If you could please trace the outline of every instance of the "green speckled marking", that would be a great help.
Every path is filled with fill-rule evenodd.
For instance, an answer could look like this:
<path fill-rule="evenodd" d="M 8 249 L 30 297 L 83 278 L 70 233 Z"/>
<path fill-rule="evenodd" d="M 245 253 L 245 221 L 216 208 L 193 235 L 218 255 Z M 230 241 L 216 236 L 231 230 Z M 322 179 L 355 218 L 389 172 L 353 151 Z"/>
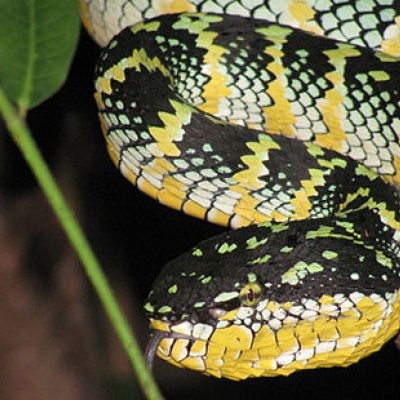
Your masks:
<path fill-rule="evenodd" d="M 343 159 L 336 158 L 332 159 L 332 164 L 335 166 L 337 166 L 341 168 L 346 168 L 347 164 L 347 162 Z"/>
<path fill-rule="evenodd" d="M 295 265 L 282 275 L 281 282 L 283 284 L 287 283 L 291 285 L 295 285 L 300 283 L 301 279 L 305 278 L 309 274 L 314 274 L 323 271 L 323 266 L 318 263 L 314 262 L 310 264 L 308 264 L 302 261 L 298 261 Z"/>
<path fill-rule="evenodd" d="M 308 151 L 312 156 L 316 157 L 323 156 L 325 153 L 324 149 L 311 143 L 306 143 L 306 146 Z"/>
<path fill-rule="evenodd" d="M 344 221 L 337 221 L 336 223 L 337 225 L 342 227 L 349 231 L 354 231 L 354 224 L 350 222 Z"/>
<path fill-rule="evenodd" d="M 371 77 L 377 81 L 382 81 L 389 80 L 390 78 L 389 74 L 388 74 L 384 71 L 376 70 L 374 71 L 370 71 L 369 74 Z"/>
<path fill-rule="evenodd" d="M 125 125 L 129 125 L 130 123 L 130 122 L 127 116 L 123 114 L 120 114 L 119 117 L 120 122 Z"/>
<path fill-rule="evenodd" d="M 267 237 L 259 240 L 254 236 L 253 236 L 246 241 L 247 245 L 246 249 L 254 249 L 266 243 L 267 243 L 268 239 Z"/>
<path fill-rule="evenodd" d="M 338 253 L 334 252 L 335 251 L 325 250 L 322 254 L 323 257 L 329 260 L 332 259 L 333 259 L 338 257 Z"/>
<path fill-rule="evenodd" d="M 368 177 L 370 180 L 373 180 L 377 178 L 377 176 L 375 172 L 361 164 L 360 164 L 356 166 L 355 172 L 358 176 L 359 175 Z"/>
<path fill-rule="evenodd" d="M 282 36 L 284 37 L 290 34 L 293 31 L 290 28 L 278 25 L 272 25 L 272 26 L 256 29 L 256 31 L 266 36 L 275 36 L 279 37 Z"/>
<path fill-rule="evenodd" d="M 284 223 L 281 224 L 273 225 L 271 227 L 272 232 L 277 233 L 288 230 L 289 229 L 289 225 Z"/>
<path fill-rule="evenodd" d="M 376 259 L 378 263 L 386 267 L 391 268 L 393 267 L 393 263 L 391 259 L 386 256 L 382 251 L 378 250 L 376 252 Z"/>
<path fill-rule="evenodd" d="M 198 158 L 193 158 L 191 161 L 193 165 L 198 166 L 200 166 L 204 164 L 204 159 L 197 157 Z"/>
<path fill-rule="evenodd" d="M 223 292 L 216 296 L 213 300 L 217 303 L 229 301 L 240 296 L 238 292 Z"/>
<path fill-rule="evenodd" d="M 311 231 L 307 232 L 306 235 L 306 239 L 314 239 L 320 237 L 329 236 L 333 230 L 334 228 L 330 226 L 329 226 L 319 225 L 321 226 L 317 229 L 319 230 Z"/>
<path fill-rule="evenodd" d="M 168 313 L 172 311 L 172 308 L 168 306 L 163 306 L 157 311 L 162 314 Z"/>
<path fill-rule="evenodd" d="M 235 244 L 231 244 L 231 245 L 225 242 L 218 248 L 218 253 L 222 254 L 229 253 L 235 250 L 238 246 Z"/>
<path fill-rule="evenodd" d="M 202 279 L 201 278 L 201 282 L 202 284 L 206 284 L 208 283 L 213 279 L 212 276 L 208 276 L 206 277 Z"/>
<path fill-rule="evenodd" d="M 278 179 L 282 180 L 286 179 L 287 175 L 283 172 L 279 172 L 278 175 Z"/>
<path fill-rule="evenodd" d="M 172 285 L 172 286 L 168 288 L 168 293 L 173 294 L 175 294 L 176 293 L 178 289 L 177 285 Z"/>
<path fill-rule="evenodd" d="M 287 253 L 291 252 L 294 248 L 295 247 L 286 246 L 280 249 L 281 254 L 282 253 Z"/>
<path fill-rule="evenodd" d="M 197 248 L 198 249 L 195 249 L 192 253 L 193 256 L 200 257 L 204 254 L 203 253 L 201 249 Z"/>
<path fill-rule="evenodd" d="M 252 265 L 257 264 L 262 264 L 268 262 L 271 257 L 271 255 L 267 254 L 262 257 L 259 257 L 247 263 Z"/>

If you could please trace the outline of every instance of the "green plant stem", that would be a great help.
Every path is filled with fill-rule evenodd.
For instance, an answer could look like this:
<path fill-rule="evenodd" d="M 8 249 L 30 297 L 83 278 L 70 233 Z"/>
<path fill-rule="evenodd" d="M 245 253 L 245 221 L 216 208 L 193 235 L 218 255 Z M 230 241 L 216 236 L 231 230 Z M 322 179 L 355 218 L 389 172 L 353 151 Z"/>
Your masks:
<path fill-rule="evenodd" d="M 67 204 L 32 135 L 23 117 L 11 103 L 0 86 L 0 112 L 6 123 L 11 136 L 23 155 L 35 176 L 46 197 L 58 218 L 67 236 L 79 257 L 87 275 L 104 307 L 137 375 L 140 384 L 144 393 L 149 400 L 161 400 L 162 396 L 152 376 L 145 363 L 139 346 L 114 296 L 100 265 L 72 211 Z"/>

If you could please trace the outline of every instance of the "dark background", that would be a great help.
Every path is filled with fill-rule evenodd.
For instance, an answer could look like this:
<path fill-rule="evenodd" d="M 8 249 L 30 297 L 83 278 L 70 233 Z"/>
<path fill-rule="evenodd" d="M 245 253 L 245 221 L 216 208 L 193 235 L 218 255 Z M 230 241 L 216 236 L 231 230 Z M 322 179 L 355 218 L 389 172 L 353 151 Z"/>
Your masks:
<path fill-rule="evenodd" d="M 7 135 L 0 122 L 0 399 L 137 399 L 142 398 L 128 363 L 81 268 L 22 158 Z M 82 224 L 131 322 L 143 349 L 147 338 L 147 323 L 141 308 L 152 282 L 164 264 L 200 241 L 224 230 L 161 206 L 138 191 L 119 173 L 108 158 L 98 122 L 92 92 L 93 67 L 100 50 L 83 31 L 68 81 L 54 97 L 30 112 L 28 122 L 43 152 Z M 398 399 L 400 395 L 400 355 L 392 340 L 381 351 L 350 367 L 325 369 L 296 373 L 287 378 L 258 378 L 237 383 L 203 376 L 197 373 L 176 368 L 156 359 L 154 372 L 166 399 L 283 399 L 287 398 L 308 399 L 359 399 L 369 397 Z"/>

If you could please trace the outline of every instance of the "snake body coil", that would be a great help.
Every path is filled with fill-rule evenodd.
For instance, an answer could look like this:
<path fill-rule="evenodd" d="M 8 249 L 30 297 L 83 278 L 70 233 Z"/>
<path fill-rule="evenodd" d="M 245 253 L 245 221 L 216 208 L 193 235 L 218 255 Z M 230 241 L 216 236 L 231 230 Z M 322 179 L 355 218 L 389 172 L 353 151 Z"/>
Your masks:
<path fill-rule="evenodd" d="M 127 28 L 113 38 L 102 53 L 96 71 L 96 98 L 103 130 L 112 159 L 124 175 L 144 192 L 162 203 L 193 216 L 238 229 L 210 239 L 168 264 L 157 279 L 145 307 L 155 333 L 148 350 L 175 365 L 194 369 L 210 375 L 235 379 L 262 376 L 287 375 L 296 370 L 350 364 L 377 350 L 398 331 L 400 318 L 400 202 L 396 185 L 400 182 L 400 60 L 394 56 L 353 44 L 315 36 L 293 28 L 258 19 L 230 15 L 184 13 L 158 17 Z M 354 43 L 372 44 L 396 55 L 395 37 L 384 1 L 371 1 L 370 20 L 353 13 L 353 20 L 370 27 L 375 14 L 381 22 L 352 38 Z M 260 17 L 256 10 L 268 2 L 255 2 L 249 17 Z M 351 2 L 350 9 L 362 14 L 357 8 L 363 2 Z M 223 1 L 198 3 L 219 5 Z M 90 12 L 90 1 L 83 11 Z M 304 0 L 303 10 L 311 6 Z M 392 6 L 393 18 L 398 11 Z"/>

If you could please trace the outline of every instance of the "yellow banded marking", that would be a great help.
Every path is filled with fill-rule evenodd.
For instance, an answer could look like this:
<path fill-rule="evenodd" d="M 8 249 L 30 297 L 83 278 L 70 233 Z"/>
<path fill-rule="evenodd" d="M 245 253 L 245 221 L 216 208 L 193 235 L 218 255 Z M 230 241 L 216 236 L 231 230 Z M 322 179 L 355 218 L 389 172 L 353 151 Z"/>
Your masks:
<path fill-rule="evenodd" d="M 102 114 L 99 113 L 99 117 L 101 129 L 104 137 L 106 138 L 107 144 L 110 144 L 111 146 L 111 142 L 108 138 L 107 135 L 109 128 L 109 127 L 105 119 Z M 113 147 L 114 147 L 116 151 L 116 148 L 114 144 L 113 143 Z"/>
<path fill-rule="evenodd" d="M 111 141 L 107 140 L 107 149 L 110 157 L 115 166 L 117 166 L 118 167 L 120 156 L 119 150 Z M 102 129 L 104 134 L 106 134 L 107 130 L 107 127 L 103 127 L 105 123 L 103 123 L 103 119 L 101 118 L 100 118 Z M 135 177 L 133 181 L 130 182 L 134 183 L 136 180 L 136 174 Z"/>
<path fill-rule="evenodd" d="M 269 83 L 266 93 L 271 97 L 274 103 L 272 106 L 265 107 L 261 108 L 265 116 L 265 127 L 269 133 L 280 133 L 290 137 L 294 137 L 296 133 L 292 125 L 297 121 L 292 111 L 290 102 L 285 98 L 285 88 L 287 85 L 287 80 L 284 73 L 284 68 L 282 64 L 282 58 L 284 54 L 282 50 L 282 43 L 287 42 L 286 38 L 293 30 L 286 28 L 281 28 L 275 33 L 280 36 L 270 37 L 275 39 L 275 44 L 264 49 L 264 52 L 275 59 L 266 66 L 268 71 L 272 73 L 275 77 L 273 81 Z M 265 34 L 275 34 L 267 29 L 258 30 Z"/>
<path fill-rule="evenodd" d="M 110 80 L 104 77 L 101 77 L 96 80 L 96 85 L 95 83 L 97 93 L 102 93 L 111 94 L 112 92 L 111 87 Z"/>
<path fill-rule="evenodd" d="M 291 216 L 292 219 L 305 219 L 309 217 L 312 206 L 309 198 L 317 194 L 315 187 L 320 186 L 324 184 L 324 175 L 322 170 L 316 169 L 308 169 L 312 179 L 300 181 L 302 188 L 298 190 L 294 193 L 294 198 L 290 202 L 294 208 L 295 212 Z"/>
<path fill-rule="evenodd" d="M 181 210 L 186 200 L 187 196 L 187 192 L 188 188 L 187 185 L 177 180 L 171 176 L 168 176 L 163 180 L 162 185 L 163 186 L 160 190 L 158 194 L 158 199 L 160 203 L 168 206 L 172 208 L 177 210 Z"/>
<path fill-rule="evenodd" d="M 332 149 L 339 152 L 343 152 L 343 144 L 346 138 L 346 133 L 343 128 L 342 122 L 345 117 L 343 106 L 345 88 L 343 84 L 344 80 L 344 71 L 346 63 L 346 58 L 361 55 L 358 50 L 346 44 L 338 43 L 338 49 L 328 50 L 324 51 L 331 63 L 335 67 L 335 71 L 325 74 L 325 78 L 332 83 L 333 87 L 325 92 L 325 98 L 318 101 L 320 110 L 322 114 L 323 120 L 329 131 L 323 134 L 316 134 L 315 139 L 316 144 L 326 148 Z"/>
<path fill-rule="evenodd" d="M 95 92 L 94 96 L 97 106 L 99 110 L 103 110 L 105 109 L 105 105 L 102 98 L 101 94 L 99 92 Z"/>
<path fill-rule="evenodd" d="M 164 180 L 162 184 L 163 184 L 163 188 L 168 191 L 173 195 L 177 197 L 182 200 L 186 198 L 186 195 L 188 187 L 187 185 L 183 183 L 178 181 L 174 178 L 170 176 L 167 176 Z"/>
<path fill-rule="evenodd" d="M 158 145 L 159 150 L 168 156 L 175 157 L 179 156 L 181 154 L 179 149 L 174 143 L 170 142 L 159 142 Z M 149 131 L 151 132 L 150 128 Z"/>
<path fill-rule="evenodd" d="M 205 219 L 206 214 L 208 210 L 201 206 L 197 203 L 191 200 L 187 200 L 183 205 L 182 210 L 187 214 L 200 219 Z"/>
<path fill-rule="evenodd" d="M 152 163 L 155 166 L 153 167 L 161 171 L 165 171 L 169 173 L 172 173 L 176 171 L 176 168 L 171 162 L 164 158 L 162 158 L 158 157 L 154 159 Z"/>
<path fill-rule="evenodd" d="M 208 50 L 204 58 L 204 64 L 209 70 L 208 75 L 210 76 L 210 80 L 203 86 L 203 97 L 206 102 L 198 106 L 198 108 L 205 112 L 212 114 L 218 114 L 219 106 L 221 99 L 227 97 L 231 94 L 231 90 L 226 84 L 227 79 L 225 73 L 221 72 L 219 63 L 226 50 L 223 46 L 212 45 L 213 41 L 218 34 L 215 32 L 204 31 L 199 34 L 197 41 L 198 46 L 200 46 Z"/>
<path fill-rule="evenodd" d="M 231 215 L 224 212 L 218 209 L 214 208 L 213 208 L 207 212 L 207 220 L 216 224 L 224 226 L 228 226 Z"/>
<path fill-rule="evenodd" d="M 392 184 L 394 183 L 395 184 L 399 185 L 400 183 L 400 156 L 396 155 L 395 154 L 393 162 L 393 166 L 395 170 L 395 175 L 393 176 L 387 176 L 389 175 L 383 176 L 384 180 Z"/>
<path fill-rule="evenodd" d="M 182 140 L 184 133 L 183 126 L 190 123 L 192 112 L 191 108 L 171 99 L 170 104 L 175 110 L 176 114 L 173 114 L 165 112 L 159 112 L 158 115 L 160 119 L 163 123 L 165 127 L 149 127 L 148 129 L 151 135 L 155 140 L 158 146 L 158 150 L 169 156 L 176 157 L 181 154 L 179 147 L 174 143 Z"/>
<path fill-rule="evenodd" d="M 396 215 L 394 211 L 391 210 L 381 209 L 378 206 L 379 210 L 379 214 L 385 224 L 389 225 L 392 228 L 397 231 L 400 231 L 400 222 L 396 219 Z"/>
<path fill-rule="evenodd" d="M 249 219 L 241 215 L 235 215 L 231 220 L 231 228 L 232 226 L 235 230 L 236 229 L 247 226 L 254 223 L 255 222 L 251 219 Z"/>
<path fill-rule="evenodd" d="M 232 178 L 238 182 L 234 185 L 230 186 L 229 189 L 242 195 L 236 202 L 234 209 L 234 214 L 241 218 L 240 226 L 248 225 L 253 222 L 258 223 L 272 218 L 262 214 L 255 209 L 262 201 L 255 199 L 250 192 L 262 188 L 265 184 L 258 178 L 264 174 L 268 174 L 268 171 L 264 165 L 264 161 L 269 159 L 269 151 L 274 150 L 279 150 L 280 146 L 270 137 L 260 133 L 258 142 L 248 142 L 246 145 L 253 153 L 241 157 L 242 162 L 247 165 L 246 169 L 235 174 Z M 236 218 L 238 224 L 239 222 Z"/>
<path fill-rule="evenodd" d="M 112 78 L 120 82 L 124 82 L 126 79 L 125 73 L 123 68 L 122 68 L 118 65 L 114 65 L 111 70 Z"/>
<path fill-rule="evenodd" d="M 169 14 L 174 13 L 191 12 L 195 12 L 197 7 L 187 0 L 166 0 L 168 1 L 163 0 L 165 1 L 160 1 L 158 7 L 158 14 Z"/>
<path fill-rule="evenodd" d="M 151 198 L 156 199 L 158 198 L 159 189 L 157 188 L 144 178 L 142 177 L 140 177 L 137 181 L 137 185 L 140 190 Z"/>
<path fill-rule="evenodd" d="M 182 140 L 184 132 L 182 128 L 182 122 L 178 116 L 164 112 L 160 112 L 158 115 L 164 124 L 164 127 L 155 127 L 153 126 L 148 128 L 151 135 L 157 143 L 160 151 L 169 156 L 180 156 L 180 151 L 174 142 Z"/>
<path fill-rule="evenodd" d="M 253 220 L 253 215 L 255 207 L 261 202 L 254 198 L 249 191 L 249 190 L 241 186 L 234 186 L 229 189 L 242 195 L 236 202 L 234 209 L 234 214 L 249 221 L 249 225 Z"/>
<path fill-rule="evenodd" d="M 241 185 L 252 189 L 253 190 L 262 188 L 265 184 L 258 178 L 264 173 L 268 173 L 268 171 L 263 164 L 263 160 L 255 155 L 246 155 L 241 157 L 241 161 L 246 164 L 248 168 L 233 175 L 233 179 L 234 179 Z"/>
<path fill-rule="evenodd" d="M 155 186 L 144 177 L 142 177 L 137 181 L 137 185 L 140 190 L 152 198 L 158 200 L 162 203 L 172 208 L 179 210 L 182 203 L 181 199 L 181 192 L 179 189 L 178 182 L 170 176 L 168 176 L 164 179 L 161 178 L 177 170 L 168 160 L 156 156 L 150 163 L 141 167 L 143 171 L 150 175 L 159 176 L 161 188 Z"/>
<path fill-rule="evenodd" d="M 139 50 L 135 49 L 130 57 L 122 59 L 120 62 L 104 72 L 103 76 L 99 77 L 96 81 L 95 86 L 98 93 L 112 94 L 111 85 L 111 78 L 123 82 L 125 79 L 125 69 L 130 68 L 134 68 L 139 72 L 142 65 L 144 67 L 150 71 L 159 70 L 164 76 L 168 76 L 168 71 L 157 57 L 149 58 L 144 49 Z"/>
<path fill-rule="evenodd" d="M 311 32 L 315 33 L 321 36 L 325 34 L 324 33 L 323 28 L 319 27 L 314 19 L 316 13 L 314 9 L 308 4 L 304 2 L 296 0 L 292 0 L 292 2 L 288 5 L 288 9 L 297 22 L 297 26 L 301 29 Z"/>

